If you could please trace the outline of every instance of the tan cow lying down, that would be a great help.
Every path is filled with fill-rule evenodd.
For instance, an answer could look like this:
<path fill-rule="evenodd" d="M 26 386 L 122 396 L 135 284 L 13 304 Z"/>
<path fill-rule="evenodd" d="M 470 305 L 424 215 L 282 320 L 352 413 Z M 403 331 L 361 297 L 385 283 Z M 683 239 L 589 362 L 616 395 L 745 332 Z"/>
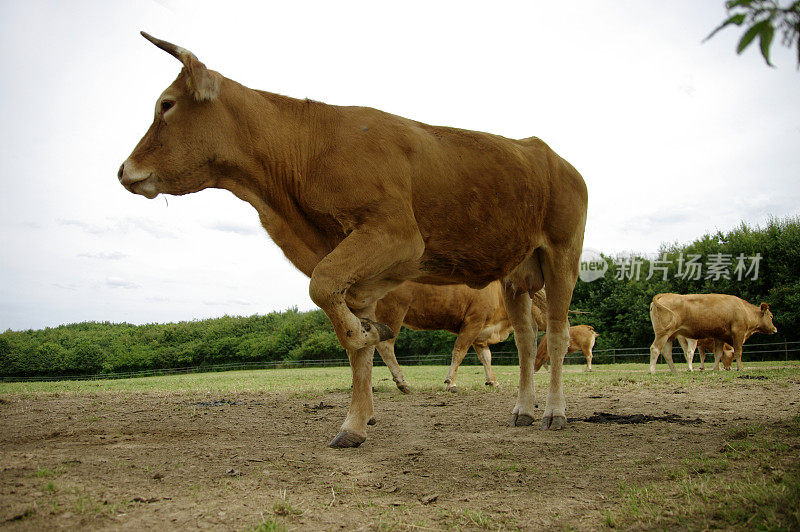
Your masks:
<path fill-rule="evenodd" d="M 567 351 L 568 353 L 580 351 L 585 355 L 587 363 L 587 372 L 592 370 L 591 362 L 593 357 L 592 352 L 595 342 L 599 334 L 595 332 L 592 326 L 586 325 L 571 326 L 569 330 L 570 339 Z M 538 371 L 542 365 L 548 362 L 547 349 L 547 334 L 541 340 L 538 346 L 537 355 L 535 361 L 534 371 Z"/>
<path fill-rule="evenodd" d="M 451 364 L 445 380 L 448 391 L 458 391 L 455 382 L 457 371 L 471 344 L 485 370 L 486 384 L 494 387 L 498 384 L 491 367 L 491 352 L 488 346 L 505 340 L 512 330 L 511 322 L 503 300 L 500 282 L 494 282 L 479 290 L 460 285 L 433 286 L 408 281 L 377 302 L 376 311 L 377 320 L 390 326 L 396 336 L 391 339 L 380 343 L 377 347 L 379 354 L 389 369 L 399 389 L 405 393 L 409 393 L 408 385 L 394 354 L 395 339 L 402 325 L 417 330 L 447 330 L 457 335 L 452 354 Z M 531 312 L 534 321 L 539 329 L 546 329 L 547 306 L 544 291 L 533 293 Z"/>
<path fill-rule="evenodd" d="M 579 172 L 536 137 L 514 140 L 492 134 L 429 125 L 365 107 L 340 107 L 253 90 L 208 69 L 190 51 L 144 34 L 147 39 L 182 62 L 184 69 L 156 101 L 154 122 L 117 173 L 120 183 L 132 192 L 152 199 L 161 193 L 182 195 L 211 187 L 226 189 L 255 207 L 268 234 L 296 267 L 310 277 L 309 296 L 328 316 L 351 362 L 353 390 L 349 412 L 331 447 L 354 447 L 366 440 L 367 423 L 373 420 L 372 363 L 375 345 L 393 336 L 391 328 L 375 321 L 376 301 L 408 279 L 430 284 L 466 284 L 477 289 L 501 279 L 505 304 L 513 327 L 520 360 L 520 386 L 511 424 L 530 425 L 535 416 L 535 391 L 533 385 L 536 328 L 531 316 L 531 295 L 546 286 L 552 370 L 542 428 L 560 428 L 566 425 L 562 365 L 569 338 L 567 313 L 578 274 L 588 202 L 586 186 Z"/>
<path fill-rule="evenodd" d="M 772 314 L 767 304 L 763 303 L 759 306 L 753 305 L 735 296 L 723 294 L 694 294 L 684 295 L 665 293 L 655 295 L 650 306 L 650 314 L 655 336 L 654 342 L 651 346 L 650 373 L 654 373 L 658 356 L 663 352 L 671 371 L 675 371 L 671 353 L 673 341 L 678 335 L 689 338 L 710 338 L 729 343 L 733 348 L 734 354 L 740 362 L 743 342 L 756 332 L 775 334 L 777 330 L 772 321 Z"/>
<path fill-rule="evenodd" d="M 695 349 L 698 351 L 701 364 L 700 371 L 704 371 L 704 364 L 706 352 L 714 353 L 715 358 L 714 371 L 719 371 L 719 362 L 722 361 L 723 367 L 727 370 L 731 370 L 734 353 L 733 347 L 729 343 L 711 338 L 706 338 L 698 340 L 677 335 L 676 337 L 684 352 L 688 365 L 689 371 L 693 371 L 693 357 Z"/>

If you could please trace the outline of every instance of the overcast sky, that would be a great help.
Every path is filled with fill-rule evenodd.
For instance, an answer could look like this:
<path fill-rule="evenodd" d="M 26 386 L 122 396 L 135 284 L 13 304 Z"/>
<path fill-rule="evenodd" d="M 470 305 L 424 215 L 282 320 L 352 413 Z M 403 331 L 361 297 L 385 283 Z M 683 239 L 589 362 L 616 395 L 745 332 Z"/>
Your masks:
<path fill-rule="evenodd" d="M 611 253 L 624 251 L 655 252 L 663 242 L 687 242 L 709 231 L 731 229 L 743 220 L 755 224 L 800 212 L 800 78 L 792 53 L 776 44 L 773 48 L 775 70 L 764 65 L 755 45 L 740 57 L 734 52 L 740 31 L 724 31 L 707 43 L 700 42 L 724 17 L 723 0 L 522 2 L 245 2 L 150 1 L 0 2 L 0 330 L 34 328 L 88 320 L 141 323 L 173 321 L 314 307 L 308 296 L 308 279 L 293 268 L 260 227 L 255 210 L 226 191 L 209 190 L 190 195 L 149 200 L 125 191 L 115 173 L 151 123 L 156 99 L 178 74 L 181 64 L 139 36 L 140 29 L 192 50 L 207 66 L 250 87 L 340 105 L 365 105 L 433 124 L 487 131 L 514 138 L 539 136 L 583 174 L 591 194 L 585 246 Z"/>

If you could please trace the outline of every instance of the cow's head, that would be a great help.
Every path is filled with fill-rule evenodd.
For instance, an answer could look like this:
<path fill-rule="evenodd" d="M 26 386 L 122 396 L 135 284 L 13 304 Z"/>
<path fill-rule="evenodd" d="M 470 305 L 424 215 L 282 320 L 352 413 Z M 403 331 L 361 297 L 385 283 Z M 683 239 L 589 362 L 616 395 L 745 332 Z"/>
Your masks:
<path fill-rule="evenodd" d="M 773 315 L 769 309 L 769 305 L 766 303 L 761 303 L 759 320 L 757 327 L 757 331 L 766 334 L 773 334 L 777 333 L 777 329 L 773 322 Z"/>
<path fill-rule="evenodd" d="M 734 351 L 733 347 L 726 343 L 723 347 L 723 351 L 721 359 L 723 367 L 727 370 L 731 369 L 734 356 Z"/>
<path fill-rule="evenodd" d="M 142 31 L 142 35 L 158 47 L 180 60 L 183 67 L 178 77 L 157 99 L 153 123 L 118 172 L 119 181 L 130 191 L 152 199 L 160 193 L 179 195 L 198 191 L 216 185 L 215 175 L 219 175 L 219 166 L 235 158 L 229 151 L 236 142 L 231 142 L 240 132 L 225 90 L 236 93 L 235 84 L 218 73 L 207 69 L 194 54 L 185 49 L 153 37 Z"/>

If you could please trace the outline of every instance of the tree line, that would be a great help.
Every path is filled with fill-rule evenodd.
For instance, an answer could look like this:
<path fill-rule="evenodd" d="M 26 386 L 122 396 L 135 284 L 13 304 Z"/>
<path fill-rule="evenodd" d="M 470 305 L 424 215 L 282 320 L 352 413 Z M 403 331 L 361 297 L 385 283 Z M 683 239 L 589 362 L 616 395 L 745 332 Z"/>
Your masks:
<path fill-rule="evenodd" d="M 578 281 L 573 297 L 571 323 L 592 325 L 600 334 L 595 350 L 649 346 L 653 337 L 648 310 L 652 296 L 659 292 L 732 294 L 756 304 L 764 301 L 770 304 L 779 333 L 773 337 L 755 336 L 748 343 L 800 340 L 800 218 L 772 219 L 764 228 L 742 224 L 732 231 L 708 234 L 688 244 L 663 245 L 657 256 L 598 256 L 606 265 L 605 275 L 590 282 Z M 299 362 L 312 360 L 331 361 L 346 358 L 327 318 L 321 310 L 302 312 L 290 309 L 269 314 L 160 324 L 135 325 L 104 322 L 86 322 L 38 330 L 8 331 L 0 334 L 0 377 L 77 375 L 202 366 L 234 362 Z M 395 343 L 397 358 L 412 357 L 432 363 L 448 363 L 455 336 L 445 331 L 414 331 L 403 328 Z M 493 351 L 514 350 L 513 336 L 493 347 Z"/>

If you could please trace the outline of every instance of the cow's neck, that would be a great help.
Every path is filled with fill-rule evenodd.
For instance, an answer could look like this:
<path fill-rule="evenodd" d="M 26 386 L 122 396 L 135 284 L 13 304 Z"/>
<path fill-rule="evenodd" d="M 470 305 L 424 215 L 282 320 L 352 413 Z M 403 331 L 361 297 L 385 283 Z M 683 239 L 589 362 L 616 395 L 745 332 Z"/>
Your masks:
<path fill-rule="evenodd" d="M 259 213 L 262 224 L 290 260 L 302 271 L 308 274 L 315 264 L 311 258 L 319 260 L 329 252 L 330 245 L 309 219 L 302 206 L 301 192 L 304 175 L 308 175 L 309 164 L 318 150 L 310 133 L 313 129 L 313 115 L 308 107 L 310 103 L 274 94 L 244 89 L 245 111 L 241 119 L 243 130 L 248 131 L 246 155 L 231 168 L 221 172 L 217 187 L 229 190 L 241 199 L 251 204 Z"/>

